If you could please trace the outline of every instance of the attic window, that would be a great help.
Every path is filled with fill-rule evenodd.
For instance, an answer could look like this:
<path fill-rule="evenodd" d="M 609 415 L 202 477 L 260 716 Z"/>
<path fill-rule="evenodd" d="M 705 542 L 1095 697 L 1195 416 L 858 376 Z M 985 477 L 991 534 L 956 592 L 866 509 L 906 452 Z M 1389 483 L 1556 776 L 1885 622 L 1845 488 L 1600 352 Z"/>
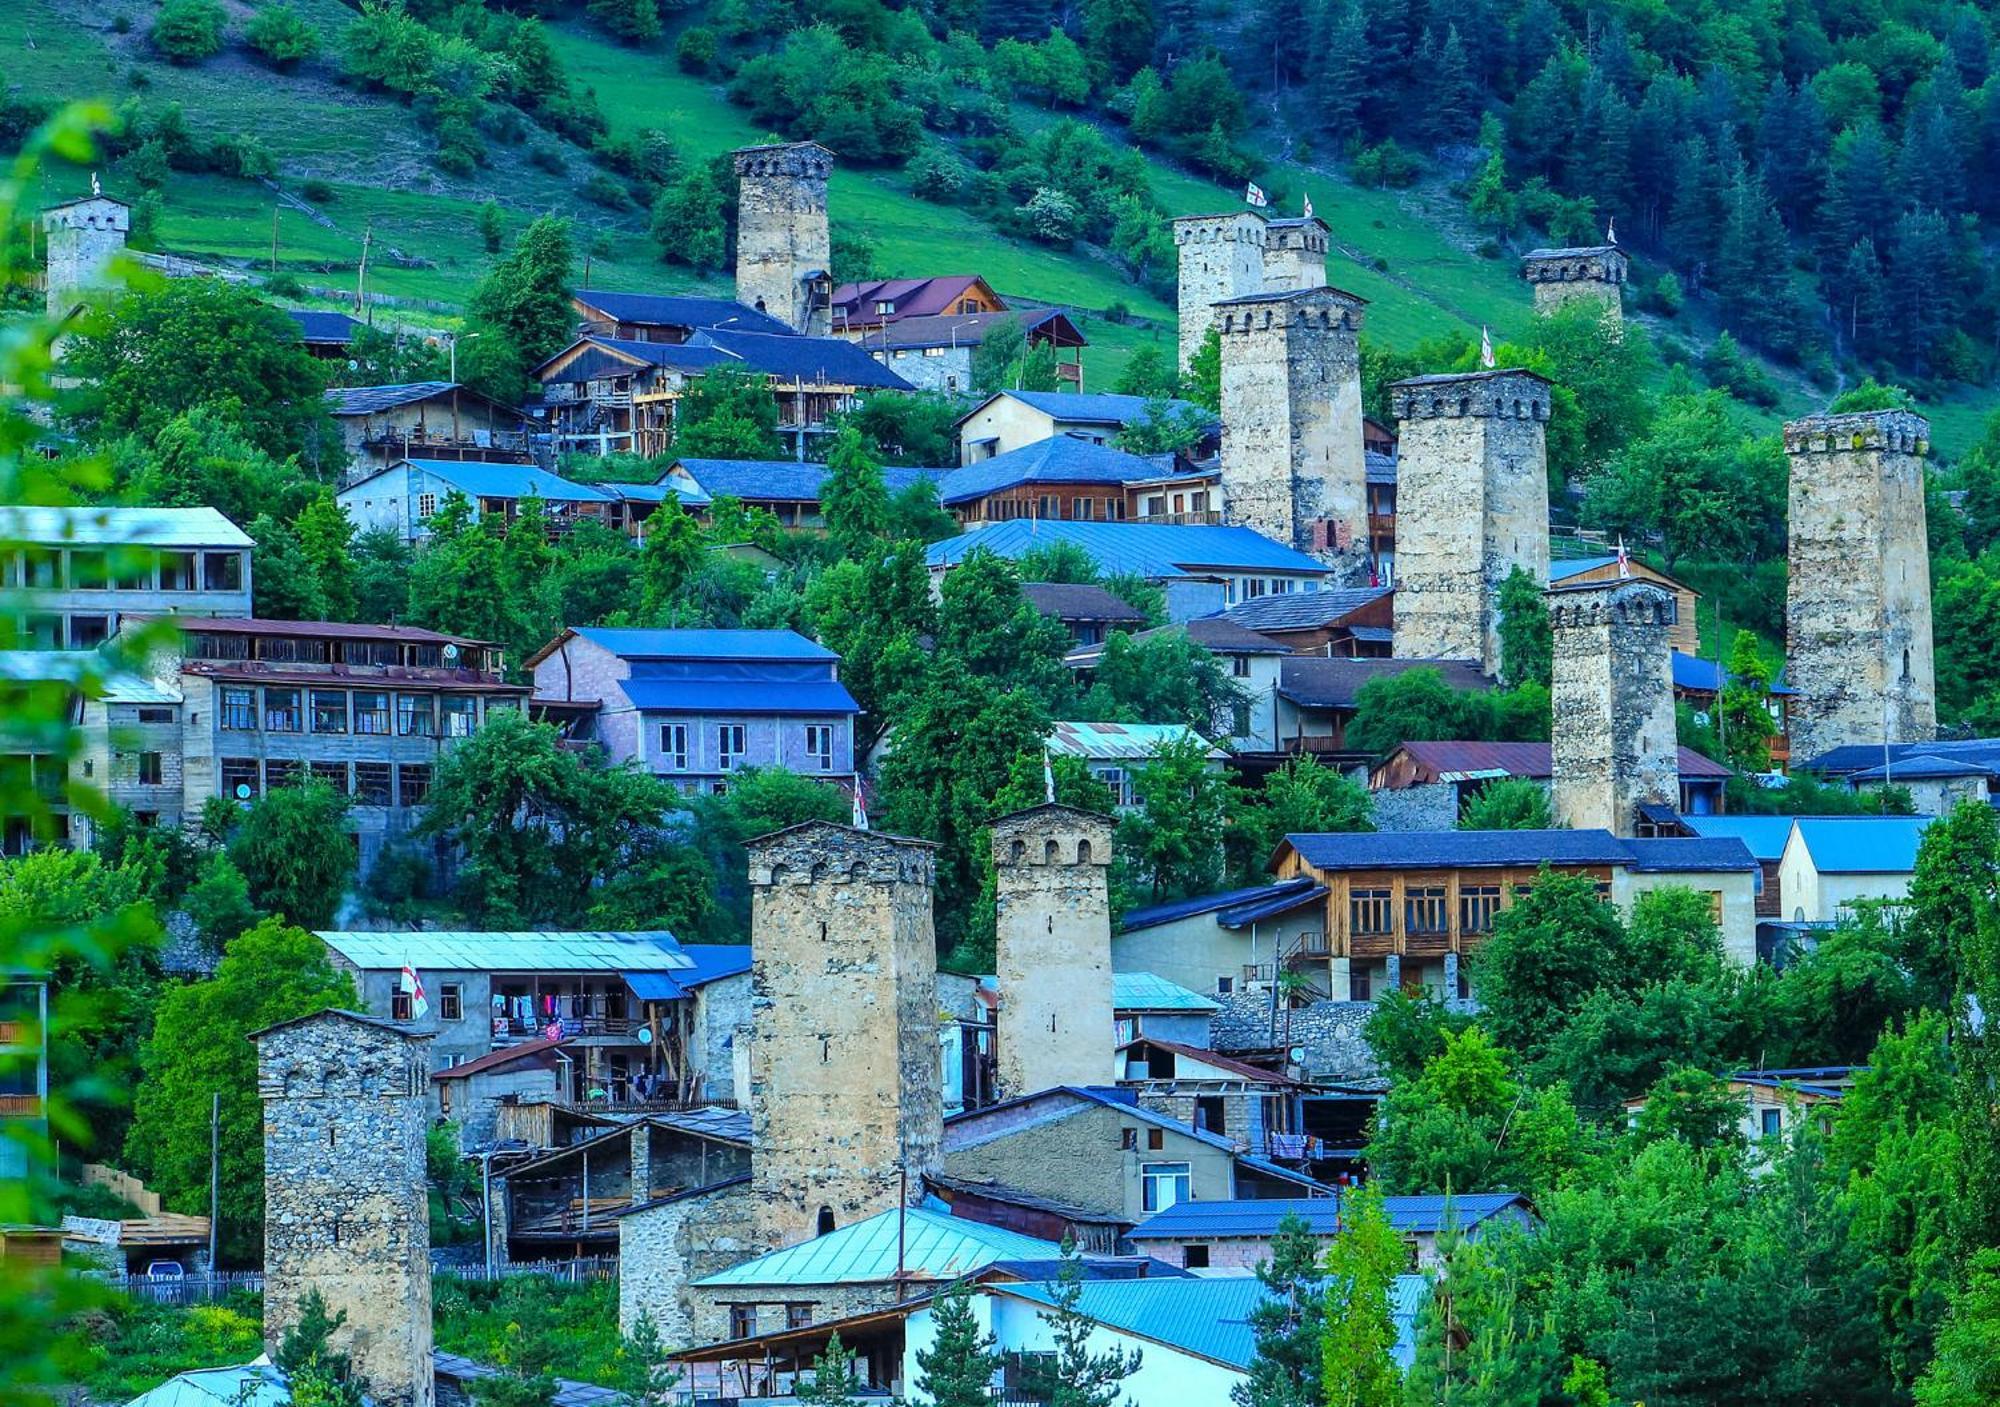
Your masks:
<path fill-rule="evenodd" d="M 875 312 L 880 315 L 889 315 L 895 313 L 895 306 L 892 300 L 878 300 L 875 304 Z"/>

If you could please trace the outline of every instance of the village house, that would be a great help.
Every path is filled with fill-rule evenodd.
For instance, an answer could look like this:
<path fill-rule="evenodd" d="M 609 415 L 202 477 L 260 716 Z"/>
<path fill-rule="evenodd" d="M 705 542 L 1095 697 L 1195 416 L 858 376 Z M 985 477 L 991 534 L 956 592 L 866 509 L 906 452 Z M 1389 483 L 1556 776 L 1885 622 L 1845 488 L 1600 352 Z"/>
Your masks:
<path fill-rule="evenodd" d="M 1742 842 L 1759 864 L 1760 873 L 1754 908 L 1760 929 L 1760 956 L 1764 955 L 1762 928 L 1766 920 L 1782 918 L 1786 911 L 1783 904 L 1781 861 L 1796 818 L 1782 815 L 1710 815 L 1684 816 L 1683 822 L 1692 833 L 1710 839 L 1733 838 Z"/>
<path fill-rule="evenodd" d="M 585 628 L 567 630 L 526 661 L 534 681 L 533 709 L 539 716 L 560 722 L 573 740 L 599 743 L 614 762 L 630 761 L 687 791 L 726 791 L 731 773 L 746 766 L 781 766 L 849 789 L 856 784 L 853 726 L 860 707 L 838 680 L 838 655 L 788 630 L 632 630 Z"/>
<path fill-rule="evenodd" d="M 1672 656 L 1671 673 L 1674 697 L 1677 703 L 1686 703 L 1702 721 L 1714 723 L 1723 689 L 1738 680 L 1717 663 L 1676 648 Z M 1767 741 L 1773 769 L 1781 770 L 1790 762 L 1789 705 L 1797 692 L 1781 681 L 1775 681 L 1768 688 L 1765 705 L 1776 731 Z"/>
<path fill-rule="evenodd" d="M 289 309 L 285 311 L 298 327 L 301 340 L 310 354 L 321 360 L 348 360 L 352 339 L 363 324 L 344 312 Z"/>
<path fill-rule="evenodd" d="M 1327 581 L 1327 568 L 1313 558 L 1243 527 L 1016 519 L 973 527 L 959 536 L 931 544 L 925 554 L 934 582 L 979 549 L 1014 560 L 1062 542 L 1083 550 L 1104 575 L 1130 575 L 1159 585 L 1165 593 L 1169 620 L 1180 622 L 1218 613 L 1234 602 L 1266 595 L 1318 591 Z"/>
<path fill-rule="evenodd" d="M 1991 775 L 1987 764 L 1967 758 L 1911 755 L 1895 762 L 1888 762 L 1847 774 L 1843 779 L 1850 791 L 1863 794 L 1897 791 L 1907 793 L 1917 813 L 1944 815 L 1962 802 L 1987 803 L 1991 795 Z"/>
<path fill-rule="evenodd" d="M 787 336 L 792 329 L 783 321 L 733 299 L 699 296 L 646 294 L 587 288 L 571 292 L 570 305 L 579 317 L 578 335 L 625 341 L 683 344 L 705 329 L 736 330 Z"/>
<path fill-rule="evenodd" d="M 1191 740 L 1205 749 L 1210 771 L 1220 771 L 1226 754 L 1191 729 L 1175 724 L 1135 724 L 1058 721 L 1046 741 L 1051 755 L 1083 760 L 1090 775 L 1110 789 L 1114 807 L 1123 812 L 1139 804 L 1134 784 L 1137 774 L 1166 747 Z"/>
<path fill-rule="evenodd" d="M 1066 313 L 1056 308 L 1011 309 L 982 277 L 969 275 L 865 281 L 840 285 L 832 292 L 830 316 L 831 335 L 854 341 L 920 390 L 957 394 L 972 388 L 972 354 L 1000 323 L 1017 325 L 1030 347 L 1047 345 L 1056 352 L 1056 376 L 1067 390 L 1082 390 L 1081 348 L 1088 342 Z"/>
<path fill-rule="evenodd" d="M 1172 471 L 1172 455 L 1140 456 L 1100 443 L 1059 434 L 945 473 L 939 485 L 939 501 L 964 526 L 1021 519 L 1117 522 L 1137 515 L 1128 510 L 1132 485 L 1156 483 Z"/>
<path fill-rule="evenodd" d="M 1852 788 L 1860 791 L 1878 783 L 1877 770 L 1886 768 L 1884 775 L 1891 786 L 1905 786 L 1901 764 L 1922 759 L 1953 762 L 1980 769 L 1984 776 L 1986 796 L 2000 795 L 2000 738 L 1986 737 L 1922 742 L 1862 743 L 1839 746 L 1806 759 L 1799 765 L 1825 781 L 1843 783 L 1862 777 L 1866 778 Z M 1948 794 L 1954 798 L 1968 791 L 1977 796 L 1968 783 L 1961 788 L 1954 778 Z M 1913 799 L 1918 793 L 1916 783 L 1930 779 L 1919 777 L 1911 783 Z M 1934 809 L 1919 803 L 1919 812 Z M 1941 776 L 1934 780 L 1942 783 L 1949 780 Z"/>
<path fill-rule="evenodd" d="M 1294 654 L 1350 658 L 1387 658 L 1391 654 L 1393 637 L 1393 593 L 1388 586 L 1364 586 L 1257 598 L 1236 602 L 1224 614 L 1228 620 L 1286 646 Z"/>
<path fill-rule="evenodd" d="M 466 502 L 468 522 L 512 522 L 530 499 L 539 503 L 550 531 L 561 532 L 582 523 L 593 523 L 632 534 L 665 496 L 644 486 L 577 483 L 530 464 L 407 458 L 355 480 L 337 493 L 336 500 L 361 533 L 386 530 L 413 544 L 430 538 L 434 520 L 455 493 Z"/>
<path fill-rule="evenodd" d="M 1121 981 L 1130 973 L 1150 974 L 1189 990 L 1227 998 L 1240 991 L 1267 990 L 1277 971 L 1299 965 L 1323 967 L 1328 951 L 1325 929 L 1325 888 L 1308 878 L 1299 878 L 1174 901 L 1126 911 L 1112 937 L 1113 964 Z"/>
<path fill-rule="evenodd" d="M 1822 1137 L 1830 1134 L 1839 1108 L 1858 1071 L 1856 1067 L 1832 1066 L 1736 1071 L 1719 1076 L 1726 1091 L 1740 1102 L 1742 1113 L 1735 1132 L 1746 1144 L 1755 1145 L 1763 1140 L 1788 1137 L 1801 1122 L 1814 1120 Z M 1628 1121 L 1636 1122 L 1649 1102 L 1642 1096 L 1626 1100 L 1623 1105 Z"/>
<path fill-rule="evenodd" d="M 0 1179 L 25 1177 L 31 1143 L 47 1136 L 48 1064 L 48 983 L 40 977 L 23 971 L 0 969 Z"/>
<path fill-rule="evenodd" d="M 1624 579 L 1649 580 L 1673 592 L 1676 600 L 1675 623 L 1669 628 L 1669 641 L 1674 650 L 1691 657 L 1699 656 L 1697 617 L 1700 594 L 1685 582 L 1628 554 L 1623 563 L 1617 555 L 1599 552 L 1593 555 L 1554 558 L 1549 565 L 1550 586 L 1570 586 L 1604 583 Z"/>
<path fill-rule="evenodd" d="M 348 462 L 347 476 L 358 478 L 406 461 L 466 461 L 523 464 L 532 463 L 532 445 L 523 413 L 470 388 L 447 380 L 404 384 L 333 388 L 326 391 L 327 410 L 341 434 Z"/>
<path fill-rule="evenodd" d="M 1376 827 L 1383 830 L 1445 830 L 1457 825 L 1466 805 L 1496 781 L 1533 780 L 1547 787 L 1552 777 L 1551 744 L 1544 742 L 1404 741 L 1371 770 L 1367 783 L 1374 794 Z M 1730 769 L 1684 746 L 1678 748 L 1680 787 L 1678 813 L 1684 817 L 1718 813 L 1722 808 L 1726 781 L 1733 775 Z"/>
<path fill-rule="evenodd" d="M 1142 396 L 1105 393 L 1002 391 L 989 395 L 957 421 L 961 464 L 969 466 L 1056 436 L 1070 437 L 1097 444 L 1108 444 L 1130 425 L 1141 423 L 1155 410 L 1205 426 L 1204 434 L 1191 451 L 1191 458 L 1206 459 L 1218 452 L 1221 426 L 1213 414 L 1191 402 L 1178 400 L 1156 401 Z"/>
<path fill-rule="evenodd" d="M 213 508 L 39 507 L 13 506 L 0 511 L 0 591 L 7 595 L 13 638 L 28 649 L 91 649 L 106 642 L 130 616 L 248 616 L 252 607 L 252 538 Z"/>
<path fill-rule="evenodd" d="M 1209 1024 L 1219 1004 L 1207 996 L 1145 971 L 1116 971 L 1113 975 L 1113 999 L 1116 1045 L 1122 1047 L 1141 1037 L 1154 1037 L 1191 1047 L 1206 1047 L 1209 1043 Z"/>
<path fill-rule="evenodd" d="M 1276 760 L 1309 755 L 1324 764 L 1358 770 L 1373 763 L 1373 754 L 1350 744 L 1345 731 L 1357 713 L 1361 689 L 1373 679 L 1392 677 L 1417 669 L 1436 670 L 1450 687 L 1466 692 L 1492 689 L 1493 683 L 1474 660 L 1288 657 L 1280 661 L 1280 676 L 1276 691 Z"/>
<path fill-rule="evenodd" d="M 1129 1232 L 1129 1239 L 1140 1251 L 1189 1270 L 1249 1272 L 1268 1259 L 1280 1222 L 1289 1217 L 1303 1221 L 1324 1250 L 1340 1232 L 1344 1195 L 1323 1198 L 1180 1203 L 1157 1214 Z M 1411 1271 L 1438 1267 L 1437 1236 L 1449 1225 L 1470 1241 L 1501 1227 L 1532 1228 L 1536 1217 L 1526 1197 L 1512 1192 L 1383 1197 L 1383 1213 L 1409 1249 Z"/>
<path fill-rule="evenodd" d="M 1786 916 L 1791 922 L 1829 924 L 1852 915 L 1856 905 L 1870 901 L 1898 901 L 1907 897 L 1922 836 L 1934 817 L 1926 816 L 1795 817 L 1779 865 L 1779 883 Z"/>
<path fill-rule="evenodd" d="M 1288 647 L 1224 616 L 1201 617 L 1139 633 L 1133 639 L 1140 642 L 1168 632 L 1184 636 L 1225 663 L 1237 696 L 1210 721 L 1210 730 L 1236 754 L 1262 757 L 1277 751 L 1277 688 Z M 1081 646 L 1065 655 L 1065 664 L 1078 673 L 1080 687 L 1088 687 L 1090 678 L 1105 657 L 1105 646 L 1101 644 Z"/>
<path fill-rule="evenodd" d="M 1191 1046 L 1153 1036 L 1139 1036 L 1118 1048 L 1116 1084 L 1135 1097 L 1139 1105 L 1197 1129 L 1223 1136 L 1245 1151 L 1303 1171 L 1315 1154 L 1304 1126 L 1304 1100 L 1312 1086 L 1280 1069 L 1269 1069 L 1198 1046 Z"/>
<path fill-rule="evenodd" d="M 1329 950 L 1317 983 L 1335 999 L 1372 1000 L 1392 990 L 1427 993 L 1435 998 L 1465 1000 L 1472 995 L 1462 958 L 1490 933 L 1495 918 L 1538 882 L 1543 866 L 1555 873 L 1590 876 L 1602 897 L 1628 913 L 1636 896 L 1656 888 L 1685 888 L 1706 895 L 1730 960 L 1748 968 L 1756 958 L 1754 895 L 1759 870 L 1748 850 L 1736 839 L 1624 839 L 1604 830 L 1421 831 L 1289 835 L 1280 845 L 1272 869 L 1279 879 L 1306 878 L 1325 888 L 1325 930 Z"/>
<path fill-rule="evenodd" d="M 1091 584 L 1023 582 L 1021 593 L 1039 613 L 1061 623 L 1078 646 L 1098 645 L 1114 631 L 1144 629 L 1148 619 L 1145 614 L 1103 586 Z"/>
<path fill-rule="evenodd" d="M 731 497 L 746 507 L 768 510 L 784 528 L 822 530 L 821 496 L 831 472 L 825 465 L 808 462 L 681 458 L 675 460 L 657 482 L 661 491 L 674 493 L 682 506 L 700 519 L 707 520 L 714 500 Z M 948 470 L 884 465 L 880 471 L 885 489 L 892 498 L 920 485 L 936 486 Z"/>

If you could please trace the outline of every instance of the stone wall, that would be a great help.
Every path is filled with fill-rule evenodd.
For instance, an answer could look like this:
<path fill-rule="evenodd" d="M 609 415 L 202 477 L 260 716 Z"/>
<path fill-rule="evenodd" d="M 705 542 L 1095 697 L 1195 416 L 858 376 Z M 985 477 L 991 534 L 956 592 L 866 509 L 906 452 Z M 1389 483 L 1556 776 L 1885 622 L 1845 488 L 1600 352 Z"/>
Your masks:
<path fill-rule="evenodd" d="M 1326 264 L 1330 246 L 1330 233 L 1326 224 L 1315 217 L 1269 220 L 1265 233 L 1262 281 L 1262 291 L 1272 292 L 1317 289 L 1327 285 Z"/>
<path fill-rule="evenodd" d="M 1803 763 L 1836 746 L 1865 743 L 1904 742 L 1934 740 L 1937 729 L 1924 470 L 1930 425 L 1923 417 L 1902 410 L 1815 417 L 1787 422 L 1783 434 L 1790 463 L 1786 681 L 1796 692 L 1789 711 L 1792 756 Z"/>
<path fill-rule="evenodd" d="M 427 1125 L 427 1037 L 351 1013 L 330 1011 L 258 1032 L 258 1091 L 264 1107 L 265 1202 L 265 1339 L 273 1352 L 299 1317 L 301 1299 L 317 1290 L 330 1314 L 347 1314 L 332 1346 L 348 1355 L 373 1400 L 389 1407 L 432 1407 L 434 1400 L 425 1136 Z"/>
<path fill-rule="evenodd" d="M 621 1332 L 630 1336 L 642 1315 L 650 1315 L 664 1344 L 672 1348 L 712 1341 L 726 1334 L 706 1334 L 707 1321 L 698 1309 L 693 1282 L 751 1258 L 764 1248 L 758 1236 L 756 1201 L 747 1183 L 740 1182 L 663 1201 L 619 1218 L 619 1320 Z"/>
<path fill-rule="evenodd" d="M 840 1227 L 895 1206 L 903 1189 L 921 1198 L 923 1175 L 936 1170 L 942 1125 L 935 944 L 931 914 L 934 847 L 922 842 L 820 822 L 799 826 L 750 842 L 749 874 L 752 897 L 753 1007 L 749 1060 L 754 1185 L 768 1246 L 786 1246 L 815 1234 L 825 1216 Z"/>
<path fill-rule="evenodd" d="M 996 1052 L 1001 1097 L 1013 1097 L 1063 1085 L 1098 1085 L 1114 1079 L 1114 1015 L 1107 878 L 1111 852 L 1111 825 L 1105 817 L 1063 806 L 1047 805 L 999 819 L 991 829 L 996 881 L 996 969 L 1001 997 Z"/>
<path fill-rule="evenodd" d="M 1251 211 L 1228 214 L 1187 216 L 1172 222 L 1178 260 L 1178 337 L 1179 367 L 1184 373 L 1214 320 L 1214 304 L 1261 291 L 1264 286 L 1266 220 Z"/>
<path fill-rule="evenodd" d="M 1549 313 L 1578 301 L 1598 305 L 1613 322 L 1622 322 L 1622 289 L 1627 279 L 1629 260 L 1615 245 L 1595 247 L 1532 251 L 1524 257 L 1522 275 L 1532 286 L 1535 313 Z"/>
<path fill-rule="evenodd" d="M 1637 807 L 1648 802 L 1679 808 L 1679 772 L 1669 633 L 1677 618 L 1675 593 L 1651 582 L 1633 579 L 1550 590 L 1547 595 L 1553 619 L 1552 740 L 1552 811 L 1557 827 L 1602 828 L 1624 837 L 1634 835 Z"/>
<path fill-rule="evenodd" d="M 1342 585 L 1365 579 L 1369 540 L 1358 343 L 1364 300 L 1332 288 L 1242 298 L 1216 307 L 1221 336 L 1222 491 L 1225 519 L 1322 558 Z"/>
<path fill-rule="evenodd" d="M 1550 384 L 1533 372 L 1509 370 L 1414 378 L 1391 386 L 1392 402 L 1399 425 L 1394 653 L 1403 658 L 1476 659 L 1489 676 L 1501 671 L 1498 590 L 1515 567 L 1526 571 L 1540 587 L 1548 581 L 1549 561 L 1546 425 L 1550 411 Z"/>
<path fill-rule="evenodd" d="M 130 226 L 130 207 L 108 198 L 97 197 L 77 201 L 43 212 L 43 225 L 46 237 L 46 309 L 50 318 L 63 319 L 89 293 L 109 285 L 113 261 L 125 250 Z"/>
<path fill-rule="evenodd" d="M 809 298 L 807 275 L 828 275 L 832 264 L 826 187 L 832 164 L 830 152 L 812 142 L 744 148 L 733 154 L 739 186 L 736 280 L 738 302 L 763 310 L 801 332 L 825 336 L 830 308 Z"/>
<path fill-rule="evenodd" d="M 1459 811 L 1458 787 L 1454 783 L 1442 782 L 1395 789 L 1374 790 L 1370 793 L 1375 829 L 1382 831 L 1416 831 L 1449 830 L 1457 826 Z"/>
<path fill-rule="evenodd" d="M 1367 1080 L 1379 1076 L 1379 1070 L 1362 1033 L 1375 1008 L 1370 1002 L 1320 1001 L 1279 1014 L 1278 1041 L 1305 1048 L 1304 1068 L 1311 1079 L 1331 1081 Z M 1212 1031 L 1217 1051 L 1268 1049 L 1273 1045 L 1269 993 L 1245 992 L 1223 999 L 1223 1009 L 1213 1018 Z"/>

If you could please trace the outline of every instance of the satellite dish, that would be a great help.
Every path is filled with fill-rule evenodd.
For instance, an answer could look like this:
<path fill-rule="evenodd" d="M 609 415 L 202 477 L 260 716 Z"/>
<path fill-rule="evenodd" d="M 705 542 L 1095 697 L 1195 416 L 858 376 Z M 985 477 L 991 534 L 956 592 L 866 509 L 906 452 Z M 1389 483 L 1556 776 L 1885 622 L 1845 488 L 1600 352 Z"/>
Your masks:
<path fill-rule="evenodd" d="M 1291 1063 L 1302 1064 L 1306 1053 L 1303 1046 L 1292 1046 L 1288 1052 L 1288 1057 Z"/>
<path fill-rule="evenodd" d="M 640 1027 L 636 1033 L 636 1040 L 642 1045 L 650 1045 L 654 1039 L 650 1027 Z"/>
<path fill-rule="evenodd" d="M 442 649 L 442 658 L 448 663 L 456 663 L 460 655 L 459 647 L 452 643 L 446 643 Z"/>
<path fill-rule="evenodd" d="M 347 369 L 351 371 L 355 371 L 359 369 L 360 363 L 354 359 L 350 359 L 347 363 Z"/>
<path fill-rule="evenodd" d="M 238 800 L 249 800 L 252 794 L 252 790 L 248 783 L 239 783 L 235 788 L 235 795 Z"/>

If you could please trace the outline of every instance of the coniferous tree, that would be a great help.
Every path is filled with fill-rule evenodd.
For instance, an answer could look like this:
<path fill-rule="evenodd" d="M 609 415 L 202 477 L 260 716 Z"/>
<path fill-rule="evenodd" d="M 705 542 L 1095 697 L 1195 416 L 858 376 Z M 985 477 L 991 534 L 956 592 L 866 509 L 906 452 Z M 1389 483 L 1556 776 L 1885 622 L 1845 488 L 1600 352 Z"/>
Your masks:
<path fill-rule="evenodd" d="M 1888 350 L 1891 327 L 1884 268 L 1873 241 L 1863 236 L 1848 252 L 1835 290 L 1842 303 L 1835 309 L 1853 355 L 1865 361 L 1873 361 Z"/>
<path fill-rule="evenodd" d="M 1318 1240 L 1304 1220 L 1290 1213 L 1281 1218 L 1270 1243 L 1270 1257 L 1257 1265 L 1256 1276 L 1269 1294 L 1248 1315 L 1257 1346 L 1245 1380 L 1231 1388 L 1231 1400 L 1238 1407 L 1320 1407 L 1323 1375 L 1322 1340 L 1326 1326 L 1326 1302 L 1319 1283 L 1322 1275 Z"/>
<path fill-rule="evenodd" d="M 1891 236 L 1891 257 L 1886 284 L 1889 304 L 1894 310 L 1892 342 L 1900 361 L 1922 375 L 1934 371 L 1941 343 L 1951 329 L 1959 302 L 1957 253 L 1947 219 L 1936 210 L 1912 210 L 1899 217 Z"/>
<path fill-rule="evenodd" d="M 1053 1293 L 1053 1308 L 1037 1315 L 1049 1328 L 1055 1352 L 1044 1370 L 1048 1407 L 1117 1407 L 1122 1400 L 1121 1384 L 1142 1366 L 1142 1351 L 1114 1349 L 1098 1352 L 1090 1346 L 1098 1323 L 1081 1310 L 1084 1282 L 1080 1253 L 1073 1236 L 1066 1235 L 1061 1248 L 1061 1266 Z"/>
<path fill-rule="evenodd" d="M 801 1383 L 795 1390 L 796 1400 L 805 1407 L 854 1407 L 865 1385 L 856 1366 L 856 1354 L 845 1347 L 837 1331 L 830 1338 L 826 1349 L 813 1360 L 811 1381 Z"/>
<path fill-rule="evenodd" d="M 1321 25 L 1323 37 L 1312 79 L 1312 99 L 1322 130 L 1336 146 L 1360 137 L 1362 109 L 1369 96 L 1371 41 L 1366 13 L 1359 0 L 1327 0 Z"/>
<path fill-rule="evenodd" d="M 1391 1353 L 1397 1336 L 1390 1310 L 1394 1280 L 1406 1265 L 1407 1250 L 1388 1222 L 1379 1191 L 1365 1187 L 1343 1196 L 1341 1229 L 1326 1254 L 1327 1284 L 1321 1384 L 1326 1407 L 1394 1407 L 1400 1395 L 1401 1379 Z"/>
<path fill-rule="evenodd" d="M 998 1363 L 994 1335 L 982 1331 L 972 1309 L 970 1288 L 960 1281 L 949 1288 L 933 1302 L 932 1317 L 935 1333 L 930 1349 L 917 1351 L 917 1391 L 933 1407 L 987 1407 L 991 1400 L 991 1380 Z"/>

